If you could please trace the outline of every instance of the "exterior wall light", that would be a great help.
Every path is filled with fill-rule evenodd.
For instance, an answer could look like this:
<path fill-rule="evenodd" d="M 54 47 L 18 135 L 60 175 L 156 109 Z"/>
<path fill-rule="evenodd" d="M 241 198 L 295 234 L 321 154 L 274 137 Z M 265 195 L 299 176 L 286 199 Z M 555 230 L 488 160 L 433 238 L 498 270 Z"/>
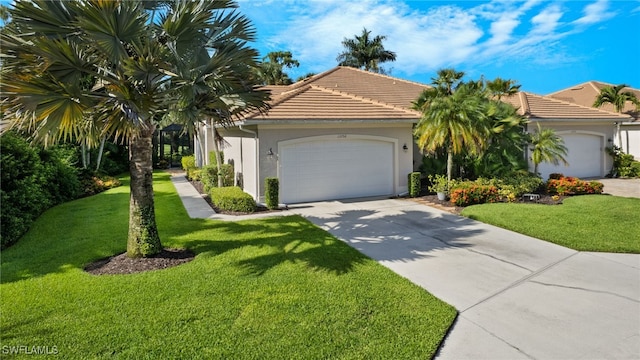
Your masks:
<path fill-rule="evenodd" d="M 409 151 L 408 150 L 408 147 L 406 143 L 405 143 L 402 148 L 404 151 L 405 152 Z"/>
<path fill-rule="evenodd" d="M 273 153 L 272 148 L 270 148 L 267 153 L 267 155 L 270 159 L 271 158 L 274 156 L 274 151 Z"/>

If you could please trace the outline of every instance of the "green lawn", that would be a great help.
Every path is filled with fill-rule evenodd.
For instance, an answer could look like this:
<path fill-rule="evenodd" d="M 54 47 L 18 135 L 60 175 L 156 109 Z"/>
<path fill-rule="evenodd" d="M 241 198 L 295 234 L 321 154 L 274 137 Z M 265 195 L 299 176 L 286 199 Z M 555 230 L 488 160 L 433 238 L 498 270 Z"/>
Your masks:
<path fill-rule="evenodd" d="M 224 358 L 245 359 L 404 358 L 431 358 L 456 315 L 455 309 L 298 216 L 283 217 L 234 223 L 189 219 L 166 173 L 157 173 L 155 183 L 157 215 L 160 233 L 165 246 L 190 248 L 197 254 L 195 261 L 169 269 L 130 275 L 93 276 L 81 269 L 94 260 L 123 252 L 126 246 L 128 199 L 128 184 L 105 193 L 64 204 L 47 211 L 16 245 L 2 252 L 0 296 L 0 349 L 5 357 L 11 346 L 54 346 L 61 358 L 74 359 L 103 358 Z"/>
<path fill-rule="evenodd" d="M 487 223 L 551 242 L 577 250 L 584 251 L 631 253 L 640 253 L 640 199 L 601 195 L 583 195 L 564 199 L 562 205 L 521 204 L 517 203 L 502 203 L 475 205 L 464 209 L 462 215 Z"/>

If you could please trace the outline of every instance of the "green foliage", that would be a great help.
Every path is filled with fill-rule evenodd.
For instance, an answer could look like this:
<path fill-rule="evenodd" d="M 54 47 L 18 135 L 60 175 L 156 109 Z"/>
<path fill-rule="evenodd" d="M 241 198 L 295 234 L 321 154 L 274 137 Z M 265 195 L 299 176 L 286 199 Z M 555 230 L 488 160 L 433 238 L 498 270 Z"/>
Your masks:
<path fill-rule="evenodd" d="M 267 208 L 272 209 L 277 209 L 279 205 L 279 179 L 274 177 L 269 177 L 265 179 L 265 200 Z"/>
<path fill-rule="evenodd" d="M 195 157 L 194 155 L 189 155 L 187 156 L 183 156 L 181 159 L 181 165 L 183 170 L 185 170 L 187 179 L 191 180 L 195 180 L 193 179 L 192 170 L 193 172 L 196 168 L 196 164 Z"/>
<path fill-rule="evenodd" d="M 15 242 L 26 232 L 33 221 L 45 210 L 54 205 L 77 198 L 81 193 L 81 186 L 76 170 L 73 166 L 73 157 L 75 150 L 71 147 L 63 146 L 46 149 L 32 147 L 26 140 L 12 132 L 3 133 L 0 141 L 1 195 L 0 221 L 2 224 L 0 246 L 3 248 Z"/>
<path fill-rule="evenodd" d="M 640 199 L 613 196 L 593 195 L 584 195 L 564 199 L 562 205 L 554 205 L 511 203 L 484 204 L 471 206 L 464 209 L 462 215 L 490 224 L 580 251 L 617 252 L 626 253 L 640 253 L 640 228 L 637 223 L 638 213 L 640 206 Z"/>
<path fill-rule="evenodd" d="M 421 189 L 421 173 L 419 172 L 413 172 L 408 174 L 408 180 L 409 196 L 412 197 L 418 197 L 420 193 Z"/>
<path fill-rule="evenodd" d="M 101 174 L 97 174 L 89 170 L 85 169 L 80 171 L 79 172 L 79 179 L 81 186 L 81 192 L 80 196 L 83 197 L 94 195 L 115 187 L 121 186 L 121 182 L 115 177 L 107 175 Z"/>
<path fill-rule="evenodd" d="M 396 60 L 396 53 L 385 49 L 383 43 L 386 38 L 384 35 L 371 36 L 371 31 L 363 28 L 361 35 L 357 35 L 352 39 L 345 38 L 342 42 L 344 49 L 342 53 L 338 55 L 337 60 L 340 66 L 345 66 L 364 69 L 366 71 L 370 71 L 380 73 L 384 73 L 384 69 L 379 66 L 380 63 Z"/>
<path fill-rule="evenodd" d="M 82 268 L 94 261 L 124 252 L 127 227 L 129 191 L 127 185 L 99 195 L 60 205 L 46 212 L 18 244 L 2 252 L 0 295 L 2 345 L 55 344 L 63 359 L 109 358 L 200 359 L 383 359 L 431 359 L 456 316 L 455 309 L 299 216 L 291 216 L 228 222 L 189 218 L 167 173 L 159 172 L 154 175 L 158 228 L 165 247 L 190 249 L 197 254 L 192 262 L 163 270 L 117 276 L 91 276 Z"/>
<path fill-rule="evenodd" d="M 203 184 L 205 192 L 209 192 L 212 188 L 218 187 L 218 169 L 216 165 L 205 165 L 201 170 L 199 174 L 200 180 Z M 234 169 L 233 165 L 229 164 L 223 164 L 221 168 L 223 179 L 223 186 L 229 187 L 234 185 Z"/>
<path fill-rule="evenodd" d="M 617 177 L 622 177 L 631 178 L 640 177 L 640 162 L 635 161 L 633 155 L 624 153 L 620 148 L 614 145 L 615 146 L 606 148 L 607 153 L 613 158 L 613 166 L 608 176 Z"/>
<path fill-rule="evenodd" d="M 428 176 L 428 179 L 431 185 L 429 185 L 428 190 L 431 192 L 440 193 L 447 192 L 449 189 L 449 181 L 448 181 L 446 176 L 441 174 L 438 174 L 434 175 L 432 174 Z"/>
<path fill-rule="evenodd" d="M 256 202 L 249 194 L 244 192 L 240 187 L 224 187 L 222 188 L 212 188 L 209 193 L 215 206 L 224 211 L 248 213 L 253 213 L 256 209 Z"/>
<path fill-rule="evenodd" d="M 562 177 L 558 179 L 549 179 L 546 185 L 546 189 L 549 194 L 562 196 L 571 195 L 596 194 L 601 194 L 604 186 L 601 182 L 595 181 L 584 181 L 574 177 Z"/>
<path fill-rule="evenodd" d="M 217 160 L 216 156 L 215 151 L 210 151 L 209 154 L 209 164 L 213 165 L 217 165 Z M 220 151 L 220 155 L 221 161 L 224 165 L 224 159 L 225 159 L 224 155 L 224 151 Z"/>
<path fill-rule="evenodd" d="M 500 201 L 500 195 L 496 186 L 488 185 L 480 185 L 474 182 L 461 182 L 455 185 L 457 186 L 451 188 L 450 193 L 450 201 L 457 206 L 467 206 L 475 204 L 491 203 Z"/>
<path fill-rule="evenodd" d="M 541 191 L 544 185 L 544 181 L 539 176 L 523 171 L 508 173 L 503 178 L 493 178 L 489 179 L 485 178 L 479 178 L 473 182 L 479 185 L 486 185 L 495 186 L 498 190 L 501 201 L 505 201 L 512 202 L 519 198 L 526 193 L 537 193 Z"/>

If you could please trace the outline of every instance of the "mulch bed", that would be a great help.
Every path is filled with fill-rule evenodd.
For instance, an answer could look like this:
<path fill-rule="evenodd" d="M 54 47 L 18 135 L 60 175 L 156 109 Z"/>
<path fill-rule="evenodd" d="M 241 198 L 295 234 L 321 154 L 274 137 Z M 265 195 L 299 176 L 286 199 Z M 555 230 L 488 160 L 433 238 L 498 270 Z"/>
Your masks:
<path fill-rule="evenodd" d="M 465 207 L 456 206 L 448 200 L 439 200 L 437 195 L 427 195 L 419 197 L 412 199 L 414 200 L 450 213 L 459 215 Z M 554 200 L 553 197 L 542 193 L 537 201 L 532 201 L 523 199 L 519 199 L 516 203 L 533 203 L 549 205 L 560 205 L 565 197 L 561 195 L 558 200 Z"/>
<path fill-rule="evenodd" d="M 107 258 L 99 260 L 86 266 L 84 270 L 94 275 L 117 274 L 129 274 L 162 269 L 173 267 L 190 261 L 194 259 L 195 255 L 192 251 L 184 249 L 176 249 L 168 248 L 163 250 L 158 254 L 152 257 L 144 258 L 130 258 L 124 253 Z"/>

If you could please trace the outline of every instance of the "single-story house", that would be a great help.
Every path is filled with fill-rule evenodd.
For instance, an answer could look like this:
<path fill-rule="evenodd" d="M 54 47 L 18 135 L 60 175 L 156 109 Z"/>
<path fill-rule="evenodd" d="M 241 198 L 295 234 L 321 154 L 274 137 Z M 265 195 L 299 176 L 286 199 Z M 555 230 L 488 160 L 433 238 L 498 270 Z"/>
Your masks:
<path fill-rule="evenodd" d="M 224 149 L 225 163 L 233 163 L 237 183 L 258 201 L 264 201 L 264 185 L 266 177 L 278 177 L 280 182 L 280 201 L 284 204 L 372 196 L 396 195 L 408 192 L 407 175 L 419 167 L 422 156 L 414 144 L 413 127 L 420 119 L 421 113 L 411 109 L 412 103 L 428 85 L 422 84 L 348 67 L 337 67 L 289 86 L 268 86 L 272 96 L 271 108 L 267 114 L 251 114 L 236 122 L 230 127 L 217 129 L 228 144 Z M 535 131 L 535 123 L 556 129 L 569 149 L 569 167 L 541 164 L 539 169 L 545 178 L 549 173 L 560 172 L 568 176 L 592 177 L 605 175 L 613 164 L 603 149 L 613 141 L 615 123 L 629 120 L 628 116 L 578 105 L 555 99 L 521 92 L 505 100 L 518 108 L 531 122 L 528 131 Z M 197 164 L 202 165 L 208 161 L 208 155 L 214 148 L 210 129 L 203 127 L 199 136 L 204 144 L 195 147 Z"/>
<path fill-rule="evenodd" d="M 266 115 L 257 113 L 247 116 L 232 127 L 217 129 L 228 144 L 224 149 L 225 162 L 234 164 L 237 179 L 245 191 L 260 201 L 264 199 L 264 185 L 266 177 L 278 177 L 280 182 L 280 202 L 285 203 L 296 203 L 323 200 L 400 194 L 408 191 L 407 174 L 414 171 L 414 162 L 419 165 L 420 154 L 414 155 L 412 127 L 420 118 L 421 113 L 411 109 L 411 104 L 427 86 L 383 75 L 347 67 L 338 67 L 288 86 L 268 86 L 272 93 L 271 108 Z M 214 149 L 210 134 L 205 147 L 205 154 Z M 198 155 L 200 163 L 208 157 Z M 206 133 L 199 137 L 205 139 Z"/>
<path fill-rule="evenodd" d="M 623 114 L 630 116 L 625 120 L 616 124 L 616 133 L 613 138 L 614 144 L 618 146 L 625 152 L 631 154 L 638 160 L 640 160 L 640 113 L 632 102 L 627 102 L 623 110 Z M 548 95 L 553 98 L 584 106 L 591 107 L 599 94 L 602 88 L 615 85 L 602 82 L 594 81 L 590 81 L 561 90 Z M 640 90 L 626 86 L 622 91 L 628 91 L 634 93 L 640 100 Z M 599 108 L 611 112 L 616 112 L 612 104 L 606 104 Z"/>
<path fill-rule="evenodd" d="M 503 99 L 519 109 L 520 114 L 526 116 L 529 121 L 526 131 L 533 132 L 537 131 L 537 123 L 543 128 L 552 128 L 563 139 L 568 151 L 566 158 L 569 165 L 556 165 L 545 163 L 539 165 L 538 170 L 544 180 L 552 173 L 561 173 L 567 176 L 573 176 L 582 178 L 595 177 L 601 177 L 607 174 L 613 165 L 611 157 L 606 153 L 605 148 L 613 144 L 617 123 L 630 121 L 630 116 L 576 104 L 550 97 L 537 95 L 522 91 L 513 96 Z M 530 163 L 530 170 L 534 168 L 528 155 Z"/>

